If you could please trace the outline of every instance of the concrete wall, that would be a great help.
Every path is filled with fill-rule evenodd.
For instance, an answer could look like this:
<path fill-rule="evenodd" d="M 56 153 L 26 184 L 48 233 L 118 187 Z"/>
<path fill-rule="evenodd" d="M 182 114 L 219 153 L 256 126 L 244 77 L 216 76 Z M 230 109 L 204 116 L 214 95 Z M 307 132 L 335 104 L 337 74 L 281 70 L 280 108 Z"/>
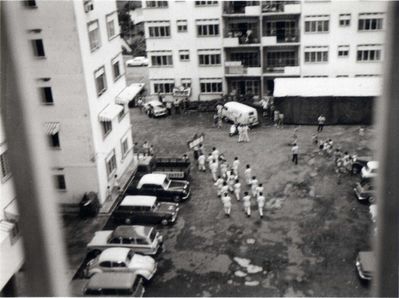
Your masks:
<path fill-rule="evenodd" d="M 181 85 L 181 78 L 192 78 L 192 93 L 191 100 L 197 100 L 200 89 L 199 78 L 224 78 L 222 38 L 223 34 L 222 16 L 222 2 L 215 5 L 200 7 L 196 7 L 194 1 L 168 1 L 169 8 L 145 8 L 145 3 L 143 3 L 143 16 L 145 21 L 153 21 L 170 20 L 171 38 L 149 38 L 148 27 L 148 23 L 145 23 L 145 31 L 147 51 L 148 57 L 150 51 L 167 50 L 171 50 L 173 54 L 173 68 L 161 67 L 149 67 L 149 79 L 164 79 L 162 78 L 174 79 L 176 86 Z M 197 37 L 196 19 L 219 19 L 219 36 L 213 37 Z M 208 66 L 210 67 L 199 66 L 198 53 L 198 49 L 220 49 L 221 53 L 221 66 Z M 187 32 L 181 33 L 177 31 L 176 20 L 187 20 L 188 28 Z M 179 58 L 179 50 L 186 50 L 190 50 L 190 62 L 181 62 Z M 226 85 L 224 81 L 223 87 L 226 91 Z M 152 83 L 150 87 L 151 93 L 153 90 Z"/>
<path fill-rule="evenodd" d="M 335 77 L 338 75 L 347 75 L 351 77 L 364 74 L 382 75 L 382 62 L 356 62 L 357 45 L 364 44 L 379 44 L 383 45 L 385 36 L 386 29 L 389 25 L 386 18 L 386 13 L 384 16 L 383 30 L 373 31 L 358 31 L 358 25 L 359 13 L 378 12 L 386 12 L 387 8 L 387 1 L 366 1 L 357 0 L 353 1 L 303 1 L 300 25 L 301 39 L 300 54 L 301 76 L 316 75 L 326 75 L 330 77 Z M 304 33 L 304 25 L 307 15 L 329 15 L 329 33 Z M 306 46 L 329 46 L 329 54 L 328 63 L 304 63 L 304 50 Z M 351 14 L 351 21 L 349 27 L 339 27 L 339 14 Z M 338 45 L 350 45 L 349 57 L 342 58 L 338 58 Z M 384 57 L 384 51 L 382 51 L 382 57 Z"/>

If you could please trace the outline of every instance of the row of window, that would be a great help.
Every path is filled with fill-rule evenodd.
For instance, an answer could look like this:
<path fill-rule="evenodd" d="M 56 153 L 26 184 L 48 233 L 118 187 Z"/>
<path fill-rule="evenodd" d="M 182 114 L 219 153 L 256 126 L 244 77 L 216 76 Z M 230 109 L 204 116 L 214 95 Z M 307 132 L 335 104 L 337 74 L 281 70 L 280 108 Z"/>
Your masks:
<path fill-rule="evenodd" d="M 360 62 L 370 62 L 381 61 L 382 59 L 381 52 L 382 54 L 382 45 L 359 45 L 357 48 L 357 53 L 356 60 Z M 305 47 L 304 52 L 304 57 L 305 63 L 311 63 L 328 62 L 328 56 L 329 50 L 327 46 L 322 47 Z M 338 57 L 340 58 L 349 57 L 349 45 L 338 46 Z"/>
<path fill-rule="evenodd" d="M 221 78 L 211 78 L 207 79 L 199 79 L 200 87 L 200 92 L 204 94 L 208 94 L 219 93 L 223 92 L 223 84 Z M 157 94 L 157 93 L 161 93 L 168 94 L 172 93 L 175 86 L 175 81 L 172 79 L 166 79 L 164 80 L 152 80 L 153 92 Z M 185 88 L 191 88 L 191 79 L 187 78 L 181 78 L 181 85 Z"/>
<path fill-rule="evenodd" d="M 100 48 L 101 46 L 101 36 L 100 32 L 99 21 L 97 20 L 93 20 L 95 21 L 92 21 L 87 24 L 88 32 L 89 37 L 90 49 L 92 52 Z M 112 39 L 118 35 L 117 28 L 118 24 L 117 23 L 117 16 L 116 12 L 114 12 L 107 15 L 106 16 L 106 25 L 108 40 Z"/>
<path fill-rule="evenodd" d="M 206 51 L 208 50 L 198 50 L 198 56 L 199 66 L 221 65 L 221 55 L 220 50 Z M 168 66 L 173 66 L 173 59 L 171 51 L 164 51 L 166 52 L 155 54 L 150 52 L 151 62 L 151 66 L 156 67 Z M 180 61 L 185 62 L 190 61 L 190 50 L 179 50 L 179 57 Z"/>
<path fill-rule="evenodd" d="M 196 25 L 197 29 L 197 37 L 215 36 L 219 36 L 220 32 L 219 21 L 216 19 L 212 19 L 210 20 L 198 20 Z M 148 31 L 149 37 L 154 38 L 163 38 L 171 36 L 170 23 L 169 21 L 150 21 L 148 27 Z M 177 20 L 176 23 L 177 28 L 177 32 L 183 33 L 188 31 L 188 27 L 187 20 Z"/>
<path fill-rule="evenodd" d="M 358 21 L 358 31 L 375 31 L 383 29 L 383 25 L 384 13 L 360 13 Z M 310 33 L 329 32 L 329 15 L 324 15 L 322 16 L 305 16 L 305 32 Z M 339 27 L 349 27 L 351 23 L 351 14 L 339 14 Z"/>
<path fill-rule="evenodd" d="M 167 8 L 168 6 L 168 1 L 146 1 L 146 7 L 149 8 Z M 217 5 L 218 3 L 218 1 L 195 1 L 195 6 L 204 6 Z"/>

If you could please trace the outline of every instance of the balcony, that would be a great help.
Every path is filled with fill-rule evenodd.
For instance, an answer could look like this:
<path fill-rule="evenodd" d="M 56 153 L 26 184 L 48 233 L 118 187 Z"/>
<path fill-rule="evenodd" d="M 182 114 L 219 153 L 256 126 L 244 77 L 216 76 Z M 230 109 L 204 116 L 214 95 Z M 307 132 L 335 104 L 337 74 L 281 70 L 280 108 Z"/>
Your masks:
<path fill-rule="evenodd" d="M 269 66 L 264 68 L 264 73 L 265 75 L 269 75 L 276 76 L 276 75 L 281 76 L 281 75 L 288 76 L 299 76 L 300 74 L 300 67 L 298 66 Z"/>
<path fill-rule="evenodd" d="M 261 67 L 247 67 L 243 65 L 241 61 L 226 61 L 225 64 L 225 75 L 228 76 L 261 76 Z"/>
<path fill-rule="evenodd" d="M 240 30 L 232 30 L 231 28 L 227 28 L 227 33 L 225 34 L 223 39 L 223 43 L 225 47 L 235 47 L 243 45 L 243 46 L 248 45 L 255 45 L 260 44 L 260 40 L 258 32 L 256 32 L 260 30 L 253 30 L 245 28 L 246 29 Z"/>
<path fill-rule="evenodd" d="M 300 14 L 301 10 L 300 1 L 262 1 L 262 13 L 269 14 L 283 13 L 286 14 Z"/>
<path fill-rule="evenodd" d="M 262 45 L 265 46 L 275 46 L 285 44 L 292 44 L 299 43 L 299 34 L 292 34 L 272 35 L 262 37 Z"/>
<path fill-rule="evenodd" d="M 247 16 L 257 16 L 261 14 L 261 9 L 260 2 L 258 1 L 229 1 L 224 3 L 223 14 L 226 15 L 235 15 L 240 16 L 238 15 Z"/>

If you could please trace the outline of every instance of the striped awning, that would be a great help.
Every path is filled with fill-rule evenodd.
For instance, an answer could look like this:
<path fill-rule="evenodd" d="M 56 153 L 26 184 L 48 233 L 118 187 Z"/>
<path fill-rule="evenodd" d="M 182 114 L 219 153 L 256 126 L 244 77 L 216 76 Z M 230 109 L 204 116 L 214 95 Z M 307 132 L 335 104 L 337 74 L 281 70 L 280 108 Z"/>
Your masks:
<path fill-rule="evenodd" d="M 18 213 L 17 203 L 16 199 L 13 199 L 6 207 L 4 210 L 4 214 L 6 219 L 10 221 L 18 221 L 19 217 L 19 211 Z"/>
<path fill-rule="evenodd" d="M 58 122 L 46 122 L 45 125 L 46 134 L 49 135 L 54 135 L 58 133 L 60 128 L 60 123 Z"/>
<path fill-rule="evenodd" d="M 99 113 L 98 118 L 99 116 L 99 121 L 104 122 L 112 121 L 117 115 L 123 111 L 123 106 L 116 104 L 111 104 L 109 105 Z"/>
<path fill-rule="evenodd" d="M 115 103 L 120 104 L 127 104 L 137 96 L 144 87 L 144 83 L 133 83 L 125 88 L 115 99 Z"/>

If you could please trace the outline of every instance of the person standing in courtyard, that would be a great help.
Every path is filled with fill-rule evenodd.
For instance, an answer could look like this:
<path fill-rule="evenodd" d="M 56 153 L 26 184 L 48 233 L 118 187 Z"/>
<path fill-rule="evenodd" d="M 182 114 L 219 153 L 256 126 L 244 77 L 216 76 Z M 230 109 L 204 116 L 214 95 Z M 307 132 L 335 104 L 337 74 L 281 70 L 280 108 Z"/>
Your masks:
<path fill-rule="evenodd" d="M 257 197 L 258 208 L 259 212 L 261 218 L 263 218 L 263 210 L 265 202 L 265 197 L 263 196 L 263 192 L 260 192 Z"/>
<path fill-rule="evenodd" d="M 251 170 L 249 163 L 248 165 L 247 163 L 246 168 L 244 172 L 245 180 L 246 180 L 246 184 L 249 186 L 251 185 L 252 169 Z"/>
<path fill-rule="evenodd" d="M 222 161 L 220 164 L 220 172 L 223 179 L 226 179 L 227 173 L 227 163 Z"/>
<path fill-rule="evenodd" d="M 224 193 L 228 193 L 228 186 L 226 181 L 223 181 L 222 188 L 221 187 L 221 191 L 222 197 Z"/>
<path fill-rule="evenodd" d="M 244 194 L 243 201 L 244 211 L 247 215 L 247 217 L 250 217 L 251 213 L 251 197 L 248 192 L 245 192 Z"/>
<path fill-rule="evenodd" d="M 243 128 L 241 124 L 238 124 L 237 130 L 238 132 L 238 141 L 239 143 L 243 141 L 243 135 L 242 137 L 243 129 Z"/>
<path fill-rule="evenodd" d="M 144 155 L 144 156 L 148 156 L 149 152 L 149 150 L 150 146 L 147 140 L 146 139 L 142 146 L 143 151 Z"/>
<path fill-rule="evenodd" d="M 222 128 L 223 121 L 221 116 L 218 116 L 218 120 L 217 125 L 218 128 Z"/>
<path fill-rule="evenodd" d="M 207 158 L 208 168 L 211 169 L 211 166 L 213 158 L 212 153 L 209 153 Z"/>
<path fill-rule="evenodd" d="M 318 118 L 317 121 L 318 121 L 318 125 L 317 132 L 322 132 L 323 130 L 324 125 L 326 120 L 325 116 L 321 114 Z"/>
<path fill-rule="evenodd" d="M 250 182 L 251 186 L 251 193 L 253 197 L 256 197 L 257 195 L 258 180 L 257 180 L 256 176 L 253 176 Z"/>
<path fill-rule="evenodd" d="M 198 158 L 198 167 L 199 171 L 201 171 L 205 172 L 206 170 L 205 164 L 206 162 L 206 158 L 203 152 L 201 152 Z"/>
<path fill-rule="evenodd" d="M 279 115 L 279 111 L 278 110 L 274 110 L 274 115 L 273 120 L 275 128 L 276 127 L 278 126 Z"/>
<path fill-rule="evenodd" d="M 233 192 L 234 190 L 234 185 L 237 178 L 237 176 L 235 175 L 233 170 L 232 169 L 228 171 L 229 174 L 227 180 L 229 192 Z"/>
<path fill-rule="evenodd" d="M 234 189 L 234 193 L 236 197 L 237 201 L 241 201 L 240 200 L 241 184 L 238 178 L 235 180 Z"/>
<path fill-rule="evenodd" d="M 256 189 L 256 195 L 259 196 L 259 194 L 264 192 L 264 188 L 262 184 L 263 183 L 259 183 Z"/>
<path fill-rule="evenodd" d="M 214 181 L 216 182 L 217 180 L 217 178 L 218 164 L 215 159 L 213 159 L 210 167 L 212 176 Z"/>
<path fill-rule="evenodd" d="M 232 167 L 233 170 L 235 175 L 238 176 L 239 170 L 240 161 L 239 161 L 238 157 L 235 157 L 233 162 Z"/>
<path fill-rule="evenodd" d="M 298 163 L 298 155 L 299 147 L 296 143 L 294 144 L 293 145 L 291 149 L 292 153 L 292 161 L 296 166 Z"/>
<path fill-rule="evenodd" d="M 248 125 L 244 125 L 242 131 L 242 135 L 243 135 L 242 137 L 244 142 L 249 142 L 249 137 L 248 133 L 249 129 Z"/>
<path fill-rule="evenodd" d="M 278 126 L 279 128 L 283 128 L 284 119 L 284 115 L 283 113 L 279 113 Z"/>
<path fill-rule="evenodd" d="M 215 147 L 213 147 L 212 152 L 212 156 L 215 161 L 218 162 L 219 158 L 219 150 Z"/>
<path fill-rule="evenodd" d="M 230 216 L 231 208 L 231 198 L 227 192 L 223 194 L 222 201 L 224 208 L 225 215 L 229 217 Z"/>

